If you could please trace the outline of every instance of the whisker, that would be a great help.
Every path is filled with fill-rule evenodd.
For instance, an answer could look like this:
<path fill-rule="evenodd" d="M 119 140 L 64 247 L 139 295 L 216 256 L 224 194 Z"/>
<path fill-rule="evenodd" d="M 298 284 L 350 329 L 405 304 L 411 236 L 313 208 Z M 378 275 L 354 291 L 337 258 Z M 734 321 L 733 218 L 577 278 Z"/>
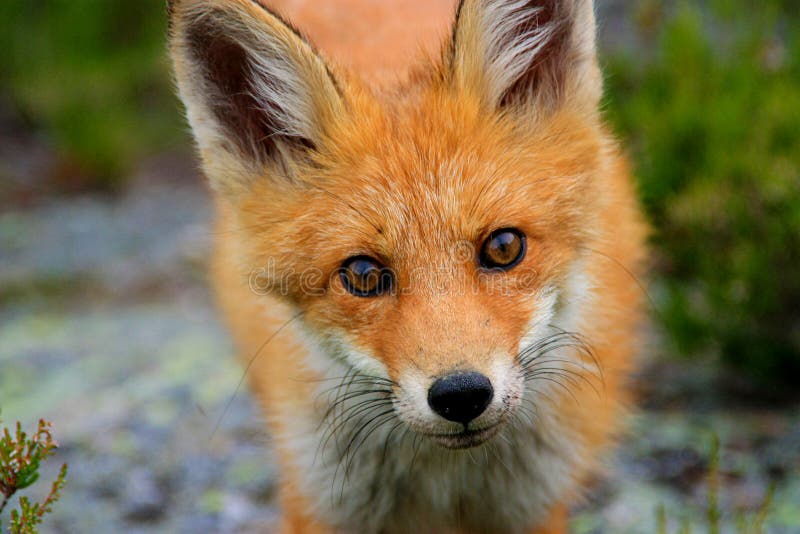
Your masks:
<path fill-rule="evenodd" d="M 554 398 L 545 391 L 541 389 L 535 389 L 530 387 L 526 387 L 526 391 L 530 391 L 533 395 L 544 397 L 549 403 L 553 405 L 557 404 Z M 539 408 L 538 407 L 533 399 L 525 397 L 522 403 L 527 402 L 535 409 Z M 537 411 L 537 418 L 541 423 L 541 416 Z"/>
<path fill-rule="evenodd" d="M 579 382 L 575 378 L 564 373 L 560 372 L 556 370 L 552 371 L 542 370 L 537 370 L 527 376 L 526 379 L 530 381 L 542 376 L 549 376 L 562 378 L 569 383 L 570 386 L 575 387 L 579 387 Z"/>
<path fill-rule="evenodd" d="M 372 426 L 366 429 L 367 430 L 350 455 L 350 459 L 346 461 L 345 476 L 349 476 L 353 462 L 358 451 L 364 444 L 371 434 L 372 434 L 379 428 L 394 418 L 394 409 L 391 408 L 376 415 L 354 435 L 350 445 L 348 445 L 348 450 L 349 450 L 353 441 L 370 423 Z"/>
<path fill-rule="evenodd" d="M 534 350 L 527 350 L 521 353 L 519 359 L 524 362 L 528 362 L 533 359 L 538 358 L 546 354 L 562 348 L 574 348 L 579 350 L 579 352 L 583 353 L 583 344 L 572 340 L 560 338 L 547 340 L 547 342 L 530 348 Z"/>
<path fill-rule="evenodd" d="M 394 394 L 388 383 L 395 383 L 385 378 L 368 375 L 357 370 L 351 368 L 342 377 L 329 377 L 318 381 L 323 382 L 333 379 L 340 381 L 335 385 L 325 389 L 318 394 L 317 399 L 327 394 L 327 406 L 319 421 L 318 431 L 325 427 L 315 454 L 315 462 L 322 451 L 326 450 L 331 440 L 336 437 L 338 441 L 352 434 L 344 432 L 348 425 L 360 422 L 370 411 L 391 405 Z"/>
<path fill-rule="evenodd" d="M 647 289 L 646 285 L 637 277 L 631 269 L 626 266 L 620 261 L 612 256 L 596 249 L 584 245 L 580 245 L 579 248 L 598 255 L 610 261 L 616 265 L 630 277 L 648 301 L 650 306 L 659 318 L 664 322 L 664 317 Z"/>
<path fill-rule="evenodd" d="M 543 395 L 551 404 L 554 400 L 540 388 L 530 388 L 529 384 L 537 382 L 549 382 L 564 390 L 580 406 L 579 400 L 573 391 L 584 383 L 593 389 L 597 395 L 601 395 L 592 378 L 598 378 L 605 389 L 605 379 L 602 366 L 587 338 L 578 332 L 570 332 L 556 325 L 549 324 L 550 333 L 520 350 L 516 359 L 521 369 L 521 375 L 526 391 L 530 391 L 535 395 Z M 559 357 L 554 353 L 562 350 L 574 350 L 579 359 Z M 530 400 L 531 406 L 535 409 L 536 405 Z M 528 400 L 526 394 L 522 400 Z"/>
<path fill-rule="evenodd" d="M 534 403 L 530 400 L 531 408 L 522 403 L 518 406 L 519 413 L 515 413 L 514 415 L 520 422 L 522 424 L 521 418 L 523 413 L 528 420 L 528 422 L 531 426 L 535 426 L 537 423 L 541 423 L 539 416 L 535 409 L 536 407 Z"/>
<path fill-rule="evenodd" d="M 344 429 L 347 424 L 354 421 L 357 417 L 361 420 L 370 410 L 391 404 L 391 399 L 373 399 L 375 400 L 365 401 L 356 405 L 357 409 L 351 413 L 349 408 L 345 413 L 340 421 L 334 425 L 330 425 L 323 435 L 322 444 L 322 449 L 326 448 L 329 441 L 335 436 L 339 435 L 340 431 Z"/>
<path fill-rule="evenodd" d="M 589 343 L 585 336 L 575 332 L 568 332 L 555 325 L 548 325 L 552 328 L 563 333 L 572 334 L 579 343 L 583 354 L 591 359 L 598 371 L 604 388 L 605 388 L 605 380 L 603 368 L 593 347 Z"/>
<path fill-rule="evenodd" d="M 414 464 L 422 442 L 422 438 L 420 434 L 414 434 L 413 443 L 414 450 L 411 463 L 410 462 L 409 472 L 413 471 Z"/>
<path fill-rule="evenodd" d="M 336 397 L 334 402 L 331 403 L 322 418 L 325 419 L 331 415 L 340 405 L 350 400 L 363 396 L 371 394 L 378 394 L 382 393 L 391 396 L 393 391 L 381 388 L 375 389 L 359 390 L 351 392 L 348 392 L 344 395 Z"/>
<path fill-rule="evenodd" d="M 341 381 L 342 380 L 351 377 L 351 373 L 355 373 L 358 377 L 359 380 L 380 383 L 384 383 L 387 385 L 397 386 L 398 384 L 394 381 L 388 378 L 365 374 L 359 371 L 352 369 L 343 376 L 337 377 L 331 377 L 308 379 L 301 380 L 297 379 L 297 381 L 304 382 L 325 382 L 337 380 Z"/>
<path fill-rule="evenodd" d="M 573 383 L 576 388 L 578 384 L 577 379 L 581 380 L 590 387 L 591 387 L 596 394 L 601 397 L 600 391 L 590 379 L 584 374 L 572 369 L 556 367 L 541 367 L 540 365 L 536 365 L 525 371 L 523 376 L 525 381 L 529 381 L 535 378 L 537 372 L 546 372 L 550 374 L 560 374 Z M 540 363 L 544 364 L 550 362 L 546 361 Z"/>
<path fill-rule="evenodd" d="M 222 421 L 227 414 L 247 375 L 249 371 L 256 359 L 267 345 L 283 330 L 292 322 L 303 315 L 305 312 L 299 312 L 291 317 L 269 336 L 266 339 L 250 358 L 241 376 L 233 393 L 227 402 L 222 413 L 218 419 L 210 436 L 209 440 L 213 439 L 217 432 L 220 426 Z"/>
<path fill-rule="evenodd" d="M 539 380 L 547 381 L 552 383 L 558 386 L 571 396 L 576 403 L 580 406 L 580 403 L 577 398 L 572 391 L 561 382 L 552 378 L 546 377 L 539 377 Z M 538 392 L 541 393 L 541 391 Z"/>
<path fill-rule="evenodd" d="M 381 459 L 381 466 L 385 465 L 386 456 L 390 442 L 391 437 L 396 430 L 403 425 L 403 421 L 398 421 L 392 428 L 387 435 L 385 439 Z M 400 440 L 402 442 L 403 435 Z"/>

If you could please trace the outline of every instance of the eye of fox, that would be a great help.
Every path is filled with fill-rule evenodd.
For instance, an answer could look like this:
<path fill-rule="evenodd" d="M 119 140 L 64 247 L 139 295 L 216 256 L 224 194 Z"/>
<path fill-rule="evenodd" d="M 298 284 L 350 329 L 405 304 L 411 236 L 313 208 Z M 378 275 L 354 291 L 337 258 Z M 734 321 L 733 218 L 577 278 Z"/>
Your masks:
<path fill-rule="evenodd" d="M 479 262 L 482 268 L 493 270 L 508 270 L 514 267 L 524 258 L 526 251 L 526 242 L 525 235 L 519 230 L 512 228 L 506 228 L 493 231 L 483 244 L 479 257 Z"/>
<path fill-rule="evenodd" d="M 340 269 L 340 277 L 345 288 L 352 294 L 359 297 L 374 297 L 385 293 L 392 289 L 393 279 L 391 271 L 369 256 L 355 256 L 346 260 Z"/>

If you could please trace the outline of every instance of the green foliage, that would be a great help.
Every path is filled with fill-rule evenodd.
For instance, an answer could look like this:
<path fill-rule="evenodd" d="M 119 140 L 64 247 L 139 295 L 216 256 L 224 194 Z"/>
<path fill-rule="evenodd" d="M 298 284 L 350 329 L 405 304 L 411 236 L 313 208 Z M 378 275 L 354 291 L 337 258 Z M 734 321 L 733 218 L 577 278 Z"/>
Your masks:
<path fill-rule="evenodd" d="M 37 432 L 30 437 L 23 431 L 19 421 L 13 434 L 5 427 L 0 438 L 0 498 L 0 515 L 4 511 L 11 497 L 19 491 L 29 487 L 38 480 L 41 463 L 53 454 L 58 445 L 52 438 L 50 423 L 40 419 Z M 52 506 L 60 497 L 60 493 L 66 481 L 67 465 L 63 464 L 44 502 L 31 502 L 28 497 L 22 496 L 19 500 L 19 509 L 12 510 L 10 514 L 10 533 L 15 534 L 35 534 L 37 525 L 41 524 L 44 516 L 52 510 Z"/>
<path fill-rule="evenodd" d="M 0 2 L 0 42 L 4 50 L 0 57 L 0 87 L 32 122 L 43 129 L 73 168 L 96 178 L 95 186 L 106 180 L 118 180 L 122 172 L 143 156 L 181 139 L 182 122 L 172 90 L 165 48 L 166 23 L 164 0 L 139 0 L 131 2 L 52 0 L 37 0 L 33 2 L 18 1 Z"/>
<path fill-rule="evenodd" d="M 654 229 L 660 315 L 676 349 L 687 356 L 714 352 L 758 386 L 786 385 L 800 372 L 800 138 L 800 30 L 798 12 L 778 2 L 758 3 L 758 10 L 742 2 L 716 2 L 716 9 L 704 12 L 684 4 L 668 18 L 652 44 L 654 57 L 644 63 L 626 56 L 613 58 L 608 66 L 609 116 L 634 150 L 641 194 Z M 645 22 L 665 12 L 649 4 Z M 734 14 L 748 13 L 746 20 Z"/>
<path fill-rule="evenodd" d="M 705 512 L 708 534 L 720 534 L 722 514 L 719 502 L 720 488 L 720 442 L 718 437 L 714 436 L 711 447 L 707 487 L 707 502 Z M 736 530 L 738 534 L 763 534 L 765 524 L 772 502 L 775 489 L 774 484 L 769 490 L 762 503 L 755 515 L 750 517 L 743 513 L 739 514 Z M 669 534 L 668 526 L 667 513 L 663 505 L 657 508 L 656 512 L 657 534 Z M 679 534 L 691 534 L 691 526 L 688 519 L 684 519 L 680 527 Z"/>

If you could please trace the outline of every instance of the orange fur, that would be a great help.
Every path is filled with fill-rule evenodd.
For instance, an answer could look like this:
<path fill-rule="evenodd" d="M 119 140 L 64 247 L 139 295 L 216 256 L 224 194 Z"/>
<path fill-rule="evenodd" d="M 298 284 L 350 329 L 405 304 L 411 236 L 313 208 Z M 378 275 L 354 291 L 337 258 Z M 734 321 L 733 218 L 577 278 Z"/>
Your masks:
<path fill-rule="evenodd" d="M 390 2 L 381 2 L 358 0 L 337 0 L 321 2 L 317 0 L 265 0 L 264 3 L 291 21 L 307 35 L 323 53 L 341 66 L 356 72 L 362 77 L 374 83 L 391 83 L 410 67 L 419 53 L 433 55 L 437 53 L 440 42 L 446 35 L 456 6 L 456 0 L 397 0 Z"/>
<path fill-rule="evenodd" d="M 383 369 L 398 389 L 412 378 L 422 383 L 455 369 L 471 369 L 494 377 L 499 366 L 517 372 L 513 359 L 553 290 L 559 294 L 553 313 L 577 318 L 573 327 L 592 347 L 603 378 L 582 370 L 593 363 L 579 352 L 563 352 L 577 370 L 568 382 L 531 402 L 544 420 L 531 448 L 558 449 L 565 439 L 574 447 L 556 494 L 533 504 L 547 507 L 526 529 L 543 534 L 566 532 L 566 507 L 579 495 L 581 482 L 598 468 L 598 456 L 610 445 L 629 397 L 623 384 L 635 354 L 640 292 L 632 276 L 642 259 L 644 230 L 625 163 L 597 114 L 598 76 L 595 63 L 572 50 L 569 60 L 582 77 L 540 72 L 530 92 L 516 95 L 524 104 L 499 110 L 481 58 L 481 1 L 465 0 L 457 36 L 438 59 L 423 61 L 404 82 L 389 86 L 389 80 L 410 68 L 418 41 L 430 55 L 438 36 L 447 33 L 455 6 L 454 1 L 384 3 L 344 0 L 313 4 L 308 0 L 275 0 L 268 3 L 304 31 L 331 61 L 337 91 L 326 85 L 313 50 L 281 28 L 281 22 L 250 0 L 174 0 L 172 8 L 172 49 L 179 85 L 197 135 L 205 168 L 218 192 L 213 280 L 221 307 L 239 347 L 253 389 L 264 408 L 277 447 L 281 473 L 282 533 L 332 532 L 349 527 L 315 493 L 303 458 L 326 444 L 302 442 L 303 431 L 324 420 L 326 372 L 318 353 L 338 365 Z M 207 7 L 232 10 L 258 32 L 279 32 L 302 80 L 312 80 L 312 150 L 307 151 L 288 137 L 269 146 L 268 161 L 243 161 L 223 132 L 202 133 L 215 119 L 196 84 L 204 71 L 195 69 L 194 42 L 189 38 L 194 12 Z M 401 531 L 411 516 L 421 532 L 434 531 L 503 531 L 514 523 L 497 510 L 485 510 L 485 519 L 463 512 L 459 506 L 444 519 L 401 498 L 384 511 L 395 523 L 374 527 L 376 531 Z M 458 246 L 478 247 L 493 229 L 515 227 L 527 236 L 528 250 L 523 262 L 510 273 L 482 275 L 474 265 L 474 255 L 459 256 Z M 343 291 L 335 272 L 346 258 L 366 254 L 392 266 L 400 294 L 361 299 Z M 420 460 L 443 464 L 466 453 L 441 450 L 422 439 Z M 405 444 L 388 436 L 385 447 L 399 456 Z M 277 274 L 317 273 L 306 281 L 290 276 L 282 286 Z M 486 452 L 485 469 L 503 470 Z M 414 471 L 415 450 L 408 477 L 435 477 Z M 399 414 L 400 429 L 416 422 Z M 478 447 L 497 447 L 502 434 Z M 342 500 L 354 499 L 342 481 Z M 442 491 L 460 492 L 456 482 Z M 394 410 L 414 411 L 395 402 Z M 550 75 L 558 78 L 546 93 Z M 578 6 L 569 15 L 580 18 Z"/>

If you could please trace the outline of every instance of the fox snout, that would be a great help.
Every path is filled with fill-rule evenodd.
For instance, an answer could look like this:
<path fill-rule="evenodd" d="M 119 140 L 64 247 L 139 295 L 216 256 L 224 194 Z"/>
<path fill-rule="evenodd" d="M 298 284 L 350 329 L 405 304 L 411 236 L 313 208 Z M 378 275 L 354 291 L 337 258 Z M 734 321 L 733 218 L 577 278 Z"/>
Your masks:
<path fill-rule="evenodd" d="M 437 444 L 446 448 L 459 449 L 477 446 L 493 437 L 519 406 L 523 386 L 521 375 L 512 358 L 502 350 L 480 358 L 472 358 L 468 361 L 459 358 L 431 367 L 423 364 L 422 369 L 411 366 L 404 369 L 397 378 L 395 410 L 399 419 L 403 421 L 415 432 L 427 437 Z"/>
<path fill-rule="evenodd" d="M 494 393 L 491 382 L 485 375 L 475 372 L 459 372 L 437 379 L 428 391 L 428 404 L 433 411 L 447 420 L 463 424 L 466 428 L 469 422 L 481 415 L 491 403 Z"/>

